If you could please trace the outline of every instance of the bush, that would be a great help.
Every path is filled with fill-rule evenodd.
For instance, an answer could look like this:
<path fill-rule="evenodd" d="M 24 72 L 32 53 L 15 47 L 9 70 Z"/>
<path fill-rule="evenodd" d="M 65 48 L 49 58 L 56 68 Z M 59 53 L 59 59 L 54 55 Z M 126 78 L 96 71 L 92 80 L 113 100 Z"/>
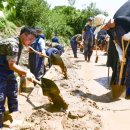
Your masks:
<path fill-rule="evenodd" d="M 43 0 L 16 0 L 16 17 L 21 20 L 21 23 L 25 25 L 33 26 L 37 25 L 35 24 L 40 21 L 42 16 L 44 15 L 44 11 L 46 13 L 48 9 L 48 7 L 47 3 Z"/>
<path fill-rule="evenodd" d="M 2 19 L 4 18 L 0 19 L 0 30 L 3 34 L 4 37 L 12 36 L 16 35 L 16 30 L 15 32 L 16 28 L 15 24 L 11 22 L 6 19 Z"/>
<path fill-rule="evenodd" d="M 3 31 L 5 29 L 6 25 L 6 20 L 3 18 L 1 18 L 0 21 L 0 31 Z"/>

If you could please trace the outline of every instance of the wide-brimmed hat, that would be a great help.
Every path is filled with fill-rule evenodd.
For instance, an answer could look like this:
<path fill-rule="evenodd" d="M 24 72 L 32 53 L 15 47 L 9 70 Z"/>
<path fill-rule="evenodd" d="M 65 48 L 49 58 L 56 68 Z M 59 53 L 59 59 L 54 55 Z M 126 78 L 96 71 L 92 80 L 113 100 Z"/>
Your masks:
<path fill-rule="evenodd" d="M 95 15 L 93 22 L 93 24 L 96 28 L 94 32 L 95 36 L 106 24 L 110 21 L 110 18 L 105 16 L 101 14 L 100 14 L 96 16 Z"/>

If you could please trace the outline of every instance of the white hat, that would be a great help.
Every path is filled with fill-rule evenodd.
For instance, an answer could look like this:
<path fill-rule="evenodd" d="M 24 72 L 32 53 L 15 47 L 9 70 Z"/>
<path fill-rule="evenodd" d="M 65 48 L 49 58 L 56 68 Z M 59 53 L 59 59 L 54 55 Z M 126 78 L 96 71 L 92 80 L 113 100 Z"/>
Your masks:
<path fill-rule="evenodd" d="M 130 32 L 126 33 L 128 34 L 125 34 L 122 36 L 123 40 L 130 41 Z"/>
<path fill-rule="evenodd" d="M 102 28 L 110 19 L 110 18 L 105 16 L 102 14 L 98 14 L 98 15 L 94 17 L 93 25 L 97 27 L 96 28 L 94 34 L 97 34 Z"/>
<path fill-rule="evenodd" d="M 107 17 L 102 14 L 98 14 L 98 15 L 94 17 L 94 26 L 98 26 L 106 23 L 112 18 L 108 17 Z"/>

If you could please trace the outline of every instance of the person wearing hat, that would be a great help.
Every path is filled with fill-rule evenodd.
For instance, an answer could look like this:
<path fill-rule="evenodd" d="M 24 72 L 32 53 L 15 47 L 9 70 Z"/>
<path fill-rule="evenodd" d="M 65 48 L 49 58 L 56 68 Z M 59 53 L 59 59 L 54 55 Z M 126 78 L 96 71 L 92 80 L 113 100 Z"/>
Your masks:
<path fill-rule="evenodd" d="M 110 35 L 111 39 L 115 41 L 115 43 L 119 43 L 118 44 L 122 49 L 122 38 L 124 38 L 124 40 L 129 41 L 130 37 L 129 33 L 130 31 L 130 17 L 124 16 L 120 16 L 112 20 L 109 20 L 109 22 L 106 22 L 108 23 L 104 25 L 102 29 L 103 29 L 107 30 L 109 35 Z M 127 50 L 126 57 L 126 69 L 124 69 L 124 76 L 123 74 L 122 82 L 126 80 L 126 98 L 129 97 L 130 97 L 130 45 L 129 45 Z M 119 73 L 116 76 L 116 81 L 114 82 L 118 81 Z M 127 39 L 126 37 L 127 35 Z"/>
<path fill-rule="evenodd" d="M 83 35 L 84 49 L 84 55 L 85 61 L 89 62 L 92 54 L 93 52 L 94 37 L 94 30 L 93 23 L 93 19 L 91 16 L 88 20 L 88 22 L 86 26 L 84 27 L 83 34 L 81 35 Z"/>

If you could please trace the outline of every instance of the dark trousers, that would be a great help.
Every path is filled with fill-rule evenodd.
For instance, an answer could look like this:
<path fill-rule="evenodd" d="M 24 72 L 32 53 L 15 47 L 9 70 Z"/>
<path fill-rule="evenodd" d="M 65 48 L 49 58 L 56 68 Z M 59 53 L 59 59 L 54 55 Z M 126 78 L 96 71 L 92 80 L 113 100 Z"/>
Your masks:
<path fill-rule="evenodd" d="M 128 58 L 126 70 L 126 96 L 130 95 L 130 58 Z"/>
<path fill-rule="evenodd" d="M 70 43 L 71 43 L 71 47 L 73 52 L 74 57 L 76 58 L 77 56 L 77 44 L 75 40 L 71 40 Z"/>
<path fill-rule="evenodd" d="M 85 60 L 90 60 L 91 56 L 93 52 L 93 46 L 87 45 L 86 47 L 85 45 L 84 54 Z"/>
<path fill-rule="evenodd" d="M 0 76 L 0 126 L 1 128 L 3 124 L 2 119 L 3 121 L 3 112 L 5 111 L 5 107 L 4 107 L 6 96 L 7 98 L 8 104 L 8 108 L 10 113 L 16 111 L 18 111 L 18 102 L 17 98 L 18 86 L 16 79 L 14 75 L 15 74 L 11 74 L 11 75 L 5 77 L 1 75 Z"/>
<path fill-rule="evenodd" d="M 29 57 L 29 66 L 30 70 L 35 76 L 37 80 L 40 80 L 42 76 L 43 76 L 45 72 L 44 59 L 45 58 L 39 57 L 39 55 L 33 53 L 31 54 L 30 52 Z"/>

